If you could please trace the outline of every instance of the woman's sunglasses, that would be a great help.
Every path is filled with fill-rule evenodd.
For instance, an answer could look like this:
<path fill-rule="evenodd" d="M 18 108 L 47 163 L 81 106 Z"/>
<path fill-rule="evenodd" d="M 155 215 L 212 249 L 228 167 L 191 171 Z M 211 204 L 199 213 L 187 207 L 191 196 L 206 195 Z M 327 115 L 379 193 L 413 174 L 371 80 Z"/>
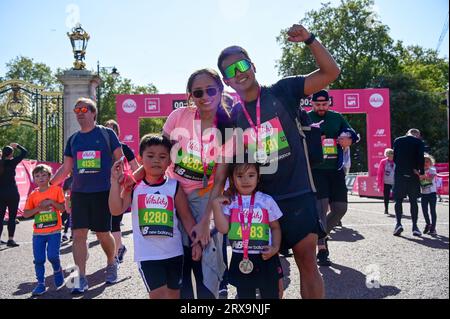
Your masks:
<path fill-rule="evenodd" d="M 225 69 L 224 72 L 225 77 L 228 79 L 234 78 L 236 75 L 236 68 L 240 72 L 242 73 L 247 71 L 249 70 L 251 66 L 251 62 L 249 60 L 243 59 L 232 64 Z"/>
<path fill-rule="evenodd" d="M 86 113 L 90 110 L 89 109 L 88 107 L 77 107 L 79 108 L 74 108 L 74 113 L 79 114 L 80 112 L 82 113 Z"/>
<path fill-rule="evenodd" d="M 210 97 L 216 96 L 218 91 L 216 88 L 212 87 L 208 88 L 206 90 L 200 89 L 194 90 L 192 93 L 195 98 L 202 98 L 204 94 L 205 90 L 206 91 L 206 94 Z"/>

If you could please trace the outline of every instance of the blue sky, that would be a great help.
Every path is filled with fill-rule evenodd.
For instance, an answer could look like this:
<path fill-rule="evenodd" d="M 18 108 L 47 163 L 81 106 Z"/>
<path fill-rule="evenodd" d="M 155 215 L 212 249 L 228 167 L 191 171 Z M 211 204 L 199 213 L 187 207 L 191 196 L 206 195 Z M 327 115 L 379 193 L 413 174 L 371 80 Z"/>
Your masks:
<path fill-rule="evenodd" d="M 154 83 L 161 93 L 184 93 L 187 79 L 194 70 L 208 66 L 216 68 L 217 56 L 224 47 L 235 44 L 241 45 L 247 49 L 256 65 L 260 82 L 266 84 L 274 83 L 279 77 L 274 63 L 281 57 L 281 50 L 276 38 L 281 30 L 299 21 L 307 11 L 320 8 L 320 0 L 299 1 L 289 0 L 173 0 L 157 1 L 131 0 L 127 1 L 111 0 L 73 0 L 69 1 L 43 0 L 0 0 L 0 76 L 5 74 L 5 63 L 19 55 L 31 57 L 37 62 L 42 62 L 54 69 L 71 67 L 72 59 L 71 47 L 66 34 L 78 15 L 83 27 L 91 34 L 86 57 L 87 68 L 94 70 L 99 59 L 101 66 L 116 66 L 121 74 L 137 84 Z M 375 9 L 382 23 L 390 26 L 390 34 L 393 39 L 402 41 L 406 44 L 415 44 L 428 48 L 435 49 L 449 9 L 447 0 L 375 0 Z M 448 33 L 440 49 L 440 56 L 449 58 Z M 333 5 L 341 1 L 331 1 Z"/>

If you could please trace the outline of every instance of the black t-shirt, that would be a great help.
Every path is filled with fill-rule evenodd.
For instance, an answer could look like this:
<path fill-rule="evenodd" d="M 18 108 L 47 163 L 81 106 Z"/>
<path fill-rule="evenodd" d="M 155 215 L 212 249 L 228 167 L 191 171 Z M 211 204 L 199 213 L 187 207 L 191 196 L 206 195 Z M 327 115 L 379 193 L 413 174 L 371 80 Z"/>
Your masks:
<path fill-rule="evenodd" d="M 20 151 L 19 155 L 10 160 L 6 159 L 2 159 L 0 165 L 3 165 L 2 172 L 0 176 L 0 189 L 3 191 L 12 189 L 16 189 L 17 187 L 15 179 L 16 173 L 16 168 L 19 163 L 27 156 L 28 152 L 24 147 L 18 145 L 17 147 Z"/>
<path fill-rule="evenodd" d="M 313 191 L 309 178 L 305 153 L 303 143 L 303 139 L 300 135 L 294 117 L 296 116 L 301 98 L 305 97 L 304 90 L 304 76 L 297 76 L 283 79 L 269 87 L 262 87 L 260 100 L 261 108 L 261 125 L 270 128 L 278 128 L 278 130 L 270 131 L 271 143 L 277 151 L 276 156 L 268 155 L 272 166 L 276 161 L 278 166 L 275 172 L 261 175 L 260 187 L 261 191 L 270 195 L 275 199 L 284 212 L 292 211 L 298 209 L 295 199 L 299 196 Z M 232 118 L 236 127 L 244 130 L 248 129 L 250 125 L 242 109 L 242 105 L 238 104 L 233 107 Z M 257 100 L 244 104 L 252 120 L 256 126 L 256 108 Z"/>
<path fill-rule="evenodd" d="M 419 171 L 422 174 L 424 174 L 424 144 L 422 140 L 413 136 L 403 136 L 396 139 L 393 147 L 394 151 L 395 173 L 396 174 L 414 175 L 414 169 Z"/>

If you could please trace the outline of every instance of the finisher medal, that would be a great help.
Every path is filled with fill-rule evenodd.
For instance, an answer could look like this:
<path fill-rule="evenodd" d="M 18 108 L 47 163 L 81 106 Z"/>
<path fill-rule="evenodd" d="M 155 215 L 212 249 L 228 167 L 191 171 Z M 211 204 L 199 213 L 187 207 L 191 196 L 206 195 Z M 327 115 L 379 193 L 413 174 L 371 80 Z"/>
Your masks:
<path fill-rule="evenodd" d="M 267 162 L 267 158 L 268 158 L 267 154 L 264 149 L 258 149 L 254 154 L 254 158 L 257 163 L 264 164 Z"/>
<path fill-rule="evenodd" d="M 243 259 L 239 264 L 239 268 L 242 273 L 245 274 L 250 274 L 253 270 L 254 267 L 252 261 L 251 261 L 248 259 Z"/>
<path fill-rule="evenodd" d="M 241 226 L 242 237 L 243 247 L 243 260 L 239 264 L 239 270 L 244 274 L 250 274 L 253 270 L 254 266 L 251 260 L 249 260 L 248 251 L 250 236 L 250 231 L 252 222 L 253 214 L 253 210 L 255 199 L 255 194 L 252 194 L 250 201 L 250 204 L 247 219 L 247 223 L 245 223 L 244 217 L 242 196 L 239 193 L 238 198 L 239 214 L 239 218 Z"/>

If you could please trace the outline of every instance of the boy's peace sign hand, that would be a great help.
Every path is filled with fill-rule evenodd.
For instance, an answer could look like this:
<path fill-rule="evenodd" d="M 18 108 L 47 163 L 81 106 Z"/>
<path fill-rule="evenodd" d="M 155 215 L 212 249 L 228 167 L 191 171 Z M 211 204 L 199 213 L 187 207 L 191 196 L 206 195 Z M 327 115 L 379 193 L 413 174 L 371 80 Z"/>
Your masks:
<path fill-rule="evenodd" d="M 124 166 L 123 161 L 124 160 L 120 159 L 114 163 L 111 169 L 111 180 L 113 181 L 120 182 L 124 173 Z"/>
<path fill-rule="evenodd" d="M 310 33 L 306 28 L 301 25 L 297 24 L 294 24 L 288 31 L 287 33 L 288 37 L 288 41 L 293 42 L 303 42 L 310 38 Z"/>

